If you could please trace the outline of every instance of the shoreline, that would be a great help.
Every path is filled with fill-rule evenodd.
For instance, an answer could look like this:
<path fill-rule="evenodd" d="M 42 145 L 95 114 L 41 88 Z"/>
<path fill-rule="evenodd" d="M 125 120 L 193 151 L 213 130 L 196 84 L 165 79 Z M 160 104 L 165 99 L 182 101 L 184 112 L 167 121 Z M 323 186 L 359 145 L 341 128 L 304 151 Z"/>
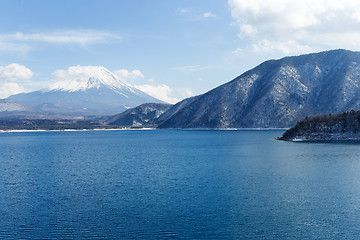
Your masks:
<path fill-rule="evenodd" d="M 275 140 L 288 142 L 301 143 L 360 143 L 360 139 L 358 138 L 346 138 L 340 139 L 342 138 L 336 139 L 311 139 L 301 138 L 287 139 L 283 139 L 280 137 L 278 138 L 275 139 Z"/>
<path fill-rule="evenodd" d="M 155 128 L 137 128 L 139 129 L 133 128 L 134 129 L 128 128 L 115 128 L 111 129 L 103 128 L 103 129 L 98 128 L 96 129 L 58 129 L 50 130 L 42 129 L 32 130 L 22 129 L 4 130 L 0 130 L 0 133 L 17 133 L 36 132 L 67 132 L 94 131 L 116 131 L 135 130 L 155 130 Z"/>
<path fill-rule="evenodd" d="M 216 129 L 208 128 L 190 128 L 186 129 L 176 128 L 167 129 L 149 128 L 95 128 L 93 129 L 50 129 L 52 130 L 44 129 L 38 129 L 34 130 L 26 129 L 0 130 L 0 134 L 3 133 L 17 133 L 38 132 L 70 132 L 91 131 L 129 131 L 127 130 L 134 131 L 155 130 L 173 130 L 194 131 L 274 131 L 278 130 L 280 131 L 287 130 L 287 128 L 214 128 Z"/>

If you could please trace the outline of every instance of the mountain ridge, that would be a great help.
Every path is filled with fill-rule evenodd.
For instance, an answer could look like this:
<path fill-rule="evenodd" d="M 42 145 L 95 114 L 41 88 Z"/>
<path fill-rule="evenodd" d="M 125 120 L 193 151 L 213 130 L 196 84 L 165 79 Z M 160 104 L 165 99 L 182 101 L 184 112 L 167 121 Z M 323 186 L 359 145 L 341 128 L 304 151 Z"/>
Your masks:
<path fill-rule="evenodd" d="M 134 108 L 129 109 L 123 112 L 113 116 L 107 119 L 104 123 L 104 125 L 117 125 L 122 127 L 141 128 L 153 128 L 157 126 L 157 122 L 160 116 L 164 114 L 172 105 L 171 104 L 151 103 L 146 103 L 141 105 Z"/>
<path fill-rule="evenodd" d="M 360 53 L 339 49 L 334 50 L 297 56 L 287 57 L 277 60 L 268 60 L 254 68 L 245 72 L 231 81 L 223 84 L 201 95 L 193 97 L 193 100 L 188 103 L 184 104 L 187 99 L 175 105 L 169 111 L 182 104 L 183 106 L 175 111 L 170 117 L 159 124 L 159 128 L 285 128 L 290 127 L 303 117 L 311 115 L 349 111 L 353 109 L 360 109 Z"/>

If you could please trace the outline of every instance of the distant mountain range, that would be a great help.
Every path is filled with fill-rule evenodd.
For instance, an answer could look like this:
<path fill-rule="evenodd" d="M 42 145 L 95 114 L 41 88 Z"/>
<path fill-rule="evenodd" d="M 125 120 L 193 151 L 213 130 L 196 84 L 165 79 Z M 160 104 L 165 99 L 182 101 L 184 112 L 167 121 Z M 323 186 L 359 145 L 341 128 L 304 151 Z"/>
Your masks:
<path fill-rule="evenodd" d="M 159 128 L 287 128 L 292 126 L 299 120 L 307 116 L 350 111 L 360 109 L 360 53 L 343 50 L 328 51 L 267 61 L 241 75 L 233 80 L 218 87 L 204 94 L 186 99 L 174 105 L 157 118 L 146 123 Z M 127 118 L 127 113 L 123 113 L 121 118 Z"/>
<path fill-rule="evenodd" d="M 178 103 L 167 111 L 172 113 L 165 118 L 160 116 L 162 120 L 158 127 L 163 128 L 285 128 L 293 126 L 300 119 L 312 115 L 341 112 L 360 109 L 360 53 L 343 50 L 333 50 L 324 52 L 291 57 L 286 57 L 279 60 L 273 60 L 267 61 L 241 75 L 233 80 L 206 93 Z"/>
<path fill-rule="evenodd" d="M 0 101 L 0 117 L 18 110 L 23 105 L 22 110 L 26 110 L 28 114 L 36 112 L 39 115 L 47 117 L 99 117 L 110 116 L 136 106 L 147 102 L 162 103 L 162 101 L 150 96 L 126 83 L 122 81 L 112 73 L 103 67 L 92 67 L 89 73 L 90 78 L 82 79 L 78 79 L 70 81 L 62 81 L 54 83 L 51 87 L 37 91 L 26 93 L 22 93 L 8 97 L 5 101 L 14 101 L 13 105 L 4 106 L 2 110 Z M 20 105 L 14 105 L 15 102 Z"/>
<path fill-rule="evenodd" d="M 10 96 L 0 107 L 0 113 L 8 112 L 13 107 L 15 113 L 40 112 L 49 116 L 69 116 L 98 117 L 121 113 L 106 120 L 103 124 L 132 127 L 185 128 L 288 128 L 307 116 L 351 111 L 360 109 L 360 52 L 355 52 L 344 50 L 333 50 L 329 51 L 267 61 L 235 78 L 235 79 L 201 95 L 185 99 L 174 105 L 165 105 L 160 101 L 122 82 L 114 75 L 104 68 L 96 68 L 92 73 L 90 78 L 85 81 L 67 82 L 60 82 L 55 84 L 49 89 Z M 10 108 L 4 105 L 9 104 Z"/>

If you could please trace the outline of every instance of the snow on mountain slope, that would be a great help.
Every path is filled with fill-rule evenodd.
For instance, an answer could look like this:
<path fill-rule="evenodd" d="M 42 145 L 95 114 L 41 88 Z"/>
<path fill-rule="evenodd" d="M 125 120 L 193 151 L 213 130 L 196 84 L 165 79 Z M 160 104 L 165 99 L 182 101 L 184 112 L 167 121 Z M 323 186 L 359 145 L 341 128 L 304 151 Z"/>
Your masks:
<path fill-rule="evenodd" d="M 77 91 L 84 91 L 88 89 L 94 88 L 98 89 L 103 86 L 105 86 L 121 94 L 127 91 L 135 93 L 135 89 L 127 83 L 122 81 L 115 75 L 104 67 L 90 66 L 81 67 L 81 72 L 77 72 L 79 66 L 74 67 L 70 67 L 68 71 L 73 72 L 75 71 L 77 78 L 75 79 L 72 78 L 63 80 L 58 81 L 52 84 L 48 89 L 51 90 L 58 90 L 74 92 Z"/>
<path fill-rule="evenodd" d="M 27 104 L 43 112 L 55 115 L 75 116 L 96 117 L 113 115 L 129 108 L 137 106 L 144 103 L 154 102 L 155 103 L 162 103 L 162 101 L 148 95 L 125 82 L 122 81 L 104 67 L 88 66 L 83 68 L 80 72 L 70 75 L 67 73 L 70 71 L 75 71 L 79 68 L 69 69 L 68 72 L 59 72 L 58 74 L 62 75 L 62 80 L 55 82 L 48 88 L 28 93 L 22 93 L 8 97 L 8 99 L 16 100 Z"/>
<path fill-rule="evenodd" d="M 0 112 L 21 112 L 32 111 L 31 107 L 25 105 L 19 102 L 13 101 L 15 100 L 10 100 L 0 99 Z"/>
<path fill-rule="evenodd" d="M 272 128 L 293 126 L 297 121 L 307 116 L 320 114 L 341 112 L 360 109 L 360 52 L 354 52 L 343 50 L 333 50 L 324 52 L 284 58 L 283 59 L 267 61 L 241 75 L 233 80 L 191 100 L 185 100 L 175 105 L 169 110 L 173 113 L 158 126 L 161 128 Z"/>
<path fill-rule="evenodd" d="M 12 118 L 20 118 L 25 116 L 32 117 L 32 116 L 40 114 L 40 113 L 30 106 L 17 101 L 5 99 L 0 99 L 0 117 L 1 119 Z"/>
<path fill-rule="evenodd" d="M 165 112 L 173 105 L 167 104 L 146 103 L 141 105 L 134 108 L 129 109 L 121 113 L 111 117 L 104 122 L 105 125 L 116 125 L 126 127 L 155 127 L 156 125 L 155 121 Z"/>

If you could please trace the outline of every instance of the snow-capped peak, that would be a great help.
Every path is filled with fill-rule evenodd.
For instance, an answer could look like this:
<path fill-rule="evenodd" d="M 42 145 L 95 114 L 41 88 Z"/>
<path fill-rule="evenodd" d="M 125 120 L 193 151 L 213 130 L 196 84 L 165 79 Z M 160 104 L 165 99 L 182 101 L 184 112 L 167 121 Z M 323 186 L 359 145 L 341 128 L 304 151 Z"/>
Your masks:
<path fill-rule="evenodd" d="M 96 66 L 81 66 L 76 66 L 70 67 L 66 70 L 59 70 L 53 73 L 54 77 L 58 80 L 52 84 L 47 88 L 50 90 L 57 90 L 74 92 L 77 91 L 82 91 L 93 88 L 100 88 L 101 86 L 105 86 L 115 91 L 119 91 L 121 89 L 125 89 L 129 91 L 134 92 L 133 87 L 129 84 L 123 81 L 118 77 L 104 67 Z"/>

